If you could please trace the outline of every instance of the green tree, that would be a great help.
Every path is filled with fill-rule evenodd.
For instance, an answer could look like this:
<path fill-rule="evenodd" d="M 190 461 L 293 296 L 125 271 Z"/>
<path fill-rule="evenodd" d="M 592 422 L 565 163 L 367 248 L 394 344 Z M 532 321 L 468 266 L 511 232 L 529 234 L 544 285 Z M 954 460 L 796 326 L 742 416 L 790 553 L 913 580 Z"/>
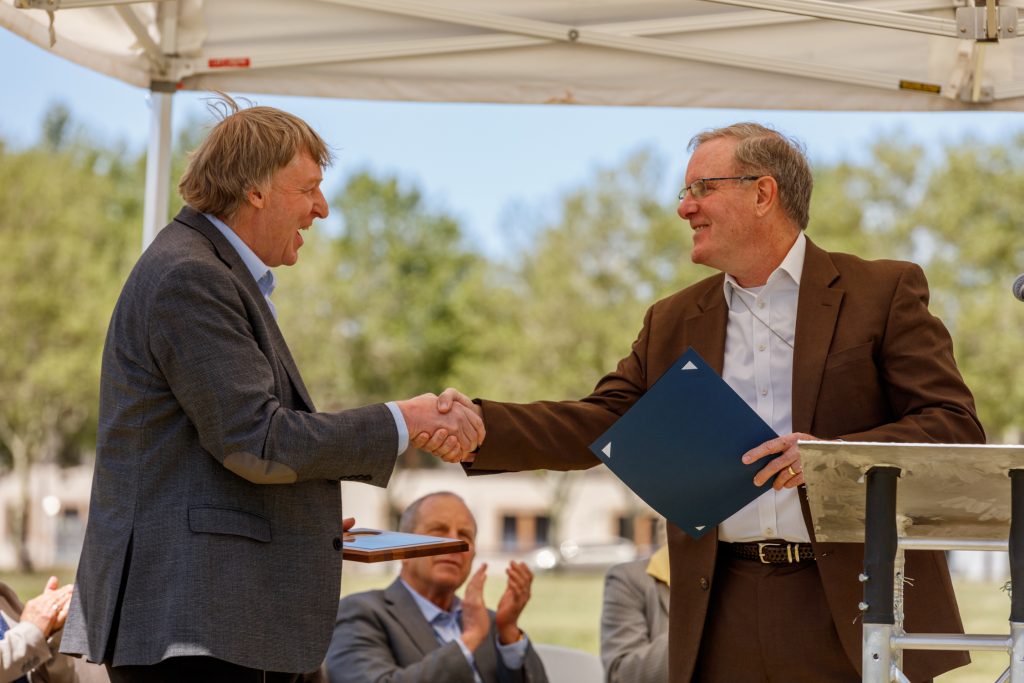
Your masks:
<path fill-rule="evenodd" d="M 599 170 L 591 181 L 561 197 L 556 218 L 538 230 L 529 250 L 523 252 L 497 285 L 489 281 L 499 305 L 490 307 L 477 323 L 472 352 L 459 360 L 458 379 L 468 390 L 506 400 L 562 399 L 583 397 L 626 354 L 642 325 L 644 313 L 654 301 L 713 272 L 690 262 L 691 230 L 675 213 L 675 198 L 656 196 L 653 189 L 662 186 L 663 162 L 647 150 L 632 156 L 618 167 Z"/>
<path fill-rule="evenodd" d="M 1024 132 L 1003 144 L 985 143 L 971 139 L 947 148 L 928 175 L 924 198 L 913 207 L 902 227 L 905 237 L 913 243 L 925 264 L 933 290 L 934 309 L 941 314 L 953 334 L 958 360 L 969 386 L 974 390 L 980 416 L 992 442 L 1021 439 L 1020 407 L 1024 401 L 1024 373 L 1019 369 L 1024 356 L 1021 333 L 1024 328 L 1024 309 L 1011 298 L 1010 285 L 1024 268 L 1024 233 L 1017 224 L 1024 213 Z"/>
<path fill-rule="evenodd" d="M 24 545 L 30 511 L 27 484 L 31 464 L 79 455 L 81 447 L 94 442 L 101 349 L 109 316 L 120 285 L 138 251 L 137 238 L 142 211 L 136 193 L 140 183 L 137 161 L 117 151 L 104 150 L 80 138 L 69 140 L 55 135 L 37 147 L 20 152 L 0 151 L 0 238 L 5 246 L 6 264 L 0 271 L 0 336 L 4 339 L 0 369 L 0 438 L 7 461 L 22 485 L 22 497 L 13 511 L 19 566 L 29 570 L 31 562 Z M 47 116 L 48 127 L 61 116 L 59 111 Z"/>

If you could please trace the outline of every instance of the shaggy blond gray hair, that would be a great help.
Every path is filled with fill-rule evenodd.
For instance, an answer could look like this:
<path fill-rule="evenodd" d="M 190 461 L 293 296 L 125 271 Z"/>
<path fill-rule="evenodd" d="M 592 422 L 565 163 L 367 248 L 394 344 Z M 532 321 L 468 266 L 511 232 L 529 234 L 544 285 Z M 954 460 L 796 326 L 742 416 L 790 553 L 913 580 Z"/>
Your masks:
<path fill-rule="evenodd" d="M 306 122 L 294 115 L 272 107 L 252 106 L 241 108 L 235 100 L 223 93 L 219 94 L 208 106 L 221 117 L 204 141 L 189 156 L 187 167 L 178 185 L 178 190 L 185 202 L 198 211 L 224 218 L 232 217 L 243 202 L 248 191 L 267 186 L 275 173 L 286 165 L 298 154 L 305 152 L 323 169 L 331 164 L 332 154 L 324 141 Z"/>

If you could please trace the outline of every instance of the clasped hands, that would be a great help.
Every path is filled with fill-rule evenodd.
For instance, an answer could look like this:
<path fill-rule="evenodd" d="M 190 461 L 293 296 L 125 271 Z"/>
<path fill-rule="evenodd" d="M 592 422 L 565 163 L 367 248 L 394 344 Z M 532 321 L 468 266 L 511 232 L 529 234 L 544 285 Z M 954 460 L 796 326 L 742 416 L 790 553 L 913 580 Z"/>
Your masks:
<path fill-rule="evenodd" d="M 440 396 L 430 393 L 424 394 L 411 399 L 396 402 L 406 422 L 411 445 L 431 453 L 450 463 L 473 460 L 473 452 L 484 442 L 485 432 L 481 409 L 462 393 L 449 387 Z"/>

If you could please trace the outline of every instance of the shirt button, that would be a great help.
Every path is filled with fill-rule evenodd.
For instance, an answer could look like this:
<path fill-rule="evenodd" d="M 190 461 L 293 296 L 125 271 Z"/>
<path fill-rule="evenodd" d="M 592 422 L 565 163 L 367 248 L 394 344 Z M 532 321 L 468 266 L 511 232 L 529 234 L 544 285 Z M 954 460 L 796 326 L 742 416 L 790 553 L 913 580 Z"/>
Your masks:
<path fill-rule="evenodd" d="M 707 579 L 705 577 L 701 577 L 699 580 L 699 585 L 702 591 L 707 591 L 709 587 L 709 583 Z"/>
<path fill-rule="evenodd" d="M 763 352 L 765 350 L 766 346 L 763 344 L 759 344 L 758 346 L 758 350 Z"/>
<path fill-rule="evenodd" d="M 766 528 L 768 529 L 765 529 L 765 534 L 767 538 L 773 538 L 775 533 L 774 529 L 770 528 Z"/>
<path fill-rule="evenodd" d="M 759 301 L 757 305 L 759 309 L 763 309 L 765 306 L 766 305 L 764 301 Z"/>
<path fill-rule="evenodd" d="M 768 390 L 769 389 L 765 388 L 760 391 L 761 396 L 767 396 L 768 392 Z"/>

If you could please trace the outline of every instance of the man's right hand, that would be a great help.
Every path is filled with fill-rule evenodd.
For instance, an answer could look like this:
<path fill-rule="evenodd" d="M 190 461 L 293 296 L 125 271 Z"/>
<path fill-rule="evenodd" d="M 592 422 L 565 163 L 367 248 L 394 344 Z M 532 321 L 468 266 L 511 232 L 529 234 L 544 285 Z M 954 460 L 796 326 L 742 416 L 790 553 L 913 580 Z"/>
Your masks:
<path fill-rule="evenodd" d="M 478 411 L 466 406 L 474 406 L 467 398 L 466 403 L 448 404 L 446 410 L 439 409 L 440 401 L 444 398 L 428 393 L 411 399 L 396 402 L 405 420 L 412 445 L 437 455 L 447 462 L 461 462 L 484 441 L 485 431 L 483 421 Z"/>

